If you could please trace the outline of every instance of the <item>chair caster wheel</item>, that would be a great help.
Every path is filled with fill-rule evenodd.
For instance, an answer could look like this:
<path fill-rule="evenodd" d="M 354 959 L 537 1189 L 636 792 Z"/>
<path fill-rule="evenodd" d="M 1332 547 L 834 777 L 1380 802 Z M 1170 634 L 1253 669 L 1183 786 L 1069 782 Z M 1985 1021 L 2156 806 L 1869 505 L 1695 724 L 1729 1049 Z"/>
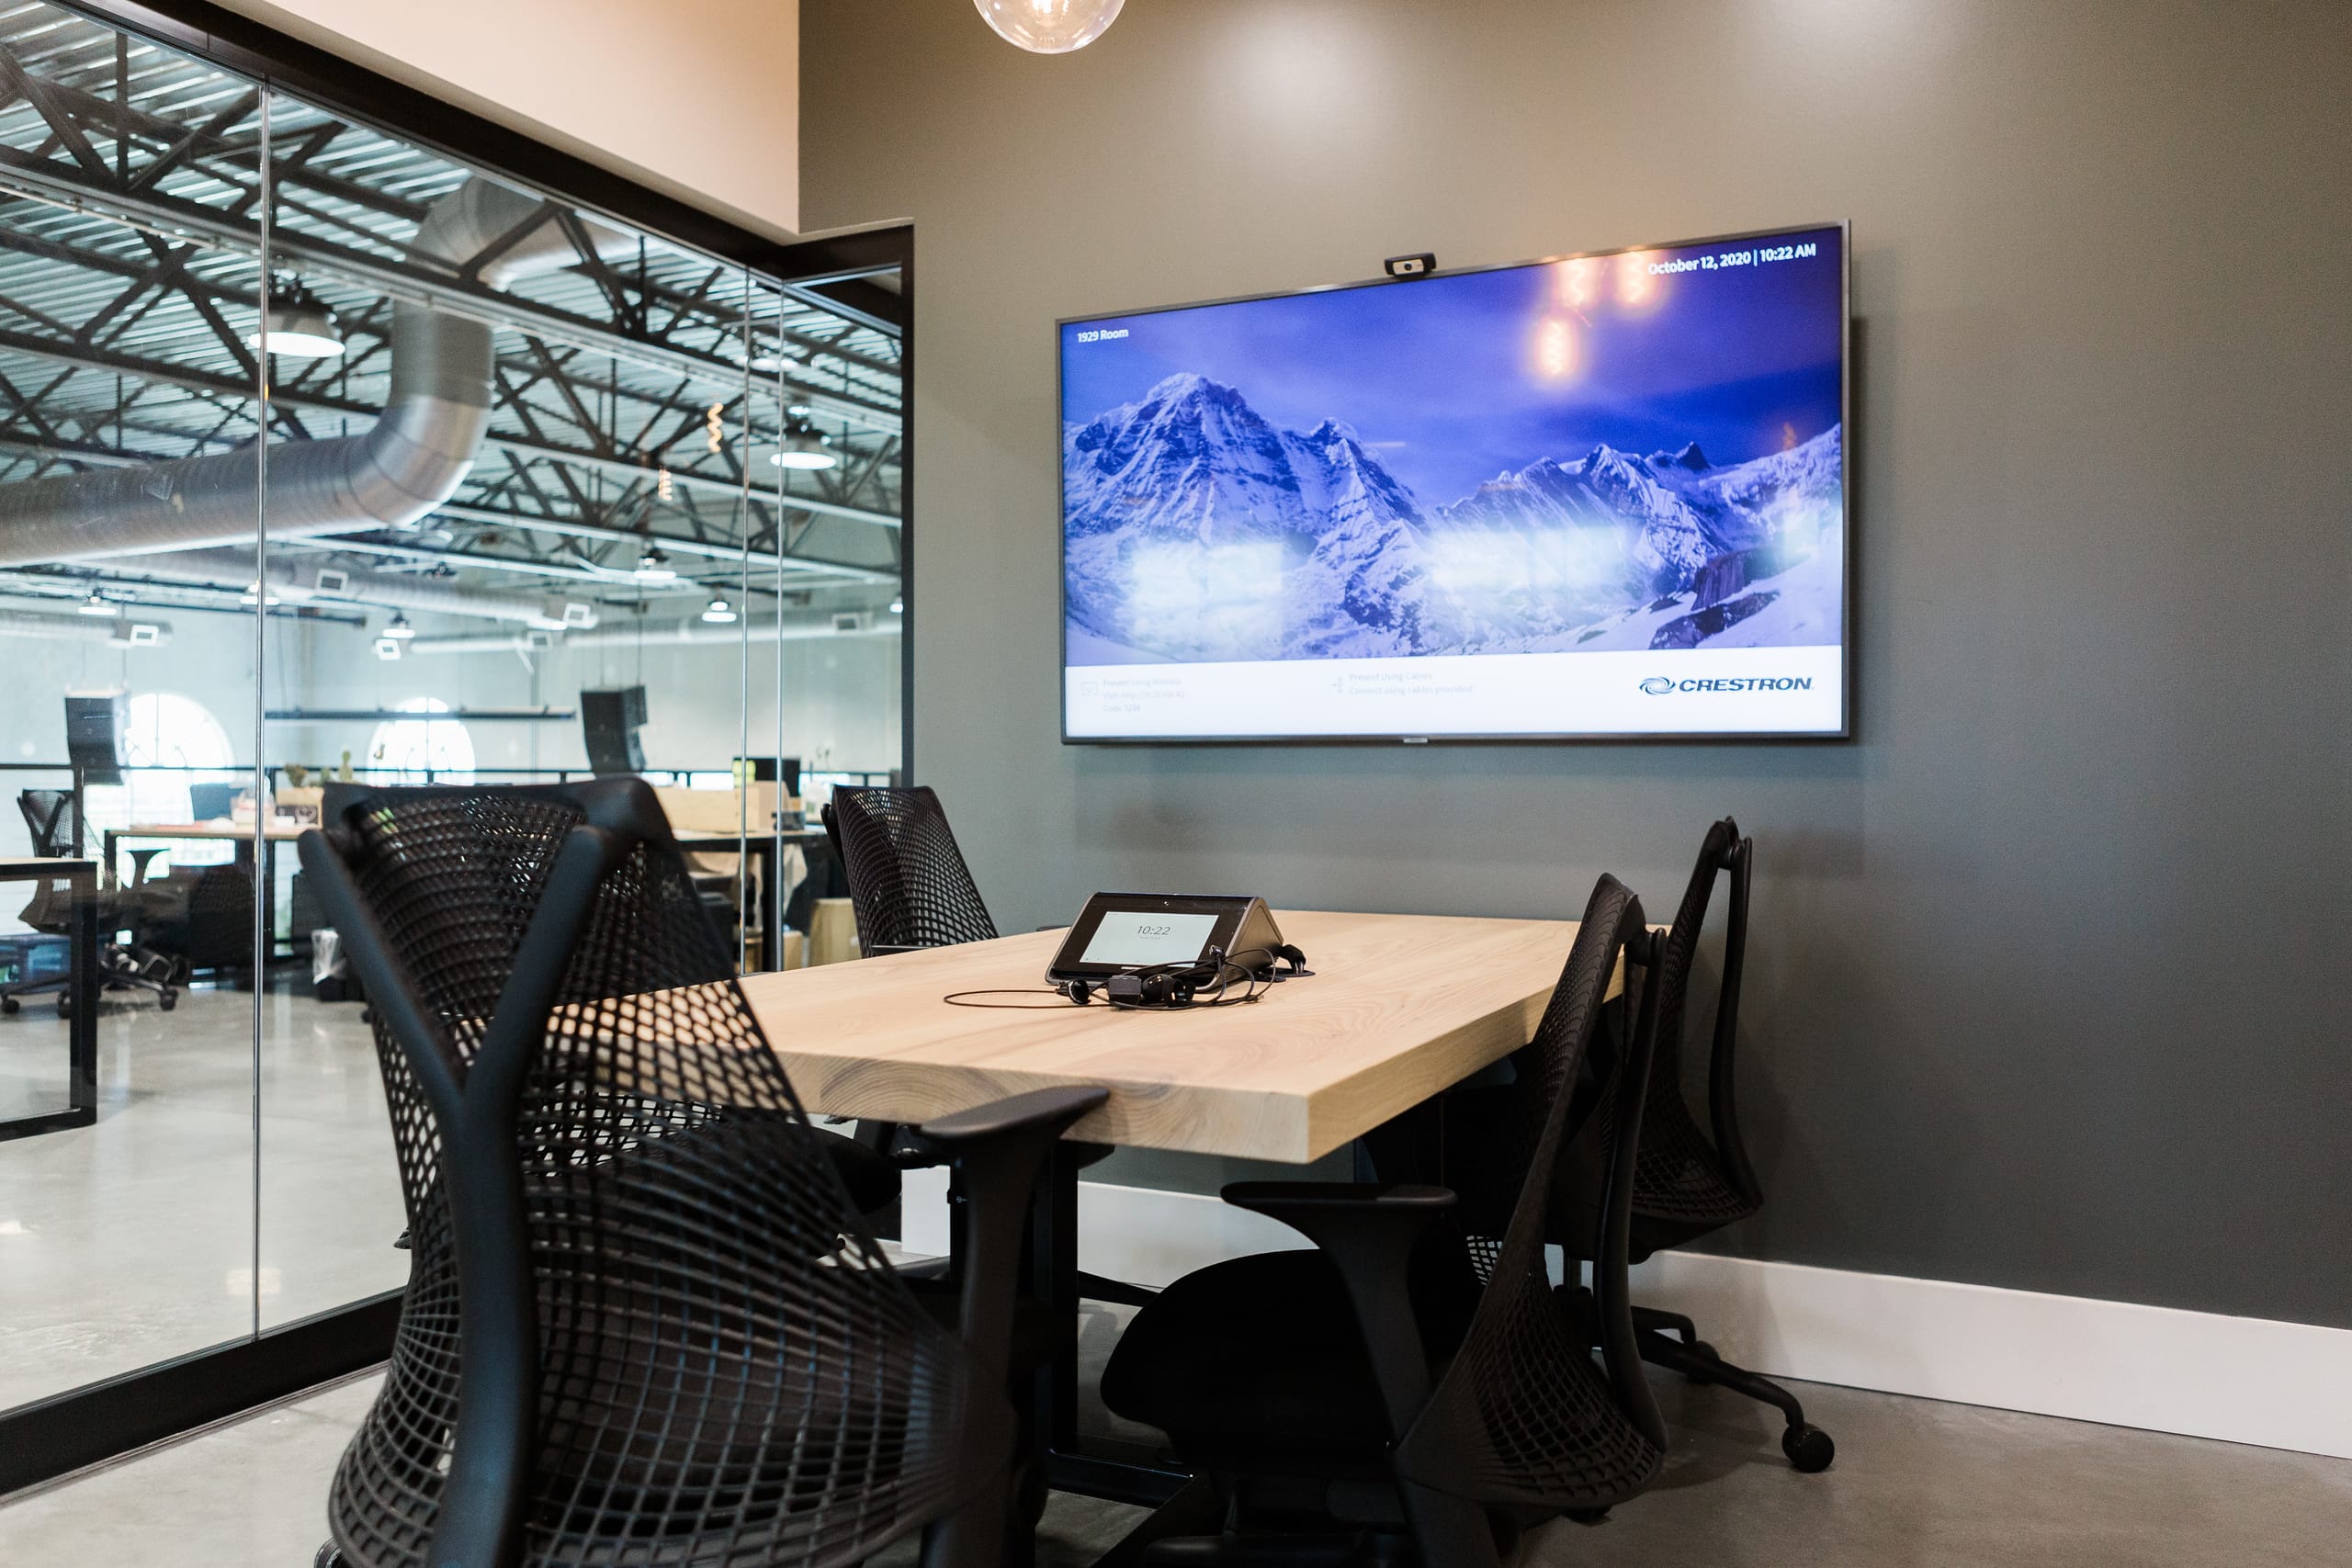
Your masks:
<path fill-rule="evenodd" d="M 1784 1433 L 1781 1445 L 1793 1468 L 1803 1473 L 1817 1473 L 1829 1468 L 1835 1457 L 1835 1443 L 1827 1433 L 1808 1424 L 1789 1427 Z"/>
<path fill-rule="evenodd" d="M 61 1019 L 70 1019 L 73 1010 L 70 999 L 65 995 L 61 995 L 56 1005 L 56 1014 Z"/>
<path fill-rule="evenodd" d="M 21 1003 L 17 998 L 12 996 L 0 998 L 0 1015 L 15 1016 L 20 1010 Z"/>
<path fill-rule="evenodd" d="M 1565 1517 L 1575 1522 L 1582 1524 L 1595 1524 L 1604 1521 L 1611 1511 L 1606 1507 L 1570 1509 L 1566 1511 Z"/>
<path fill-rule="evenodd" d="M 336 1543 L 332 1539 L 320 1547 L 313 1559 L 313 1568 L 344 1568 L 345 1561 Z"/>
<path fill-rule="evenodd" d="M 158 1004 L 160 1010 L 167 1012 L 174 1010 L 177 998 L 176 992 L 168 988 L 158 992 Z"/>

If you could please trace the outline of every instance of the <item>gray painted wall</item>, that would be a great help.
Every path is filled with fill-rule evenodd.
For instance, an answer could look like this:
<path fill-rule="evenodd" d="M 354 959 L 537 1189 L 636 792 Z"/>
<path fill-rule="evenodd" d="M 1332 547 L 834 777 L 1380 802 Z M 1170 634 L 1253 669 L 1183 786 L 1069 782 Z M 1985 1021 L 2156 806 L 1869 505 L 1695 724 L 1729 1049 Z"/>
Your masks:
<path fill-rule="evenodd" d="M 2339 5 L 1840 0 L 1136 0 L 1101 42 L 1068 59 L 1021 55 L 954 0 L 808 0 L 804 6 L 805 220 L 810 228 L 911 217 L 918 230 L 916 768 L 943 792 L 1003 927 L 1064 919 L 1098 886 L 1249 888 L 1284 906 L 1571 916 L 1603 868 L 1670 907 L 1707 820 L 1735 811 L 1760 845 L 1744 1094 L 1772 1205 L 1721 1245 L 1774 1258 L 2352 1325 L 2352 1040 L 2339 999 L 2352 957 L 2347 905 L 2347 420 L 2352 368 L 2352 11 Z M 1409 249 L 1460 265 L 1822 219 L 1850 219 L 1856 244 L 1860 740 L 1841 745 L 1101 750 L 1058 745 L 1053 318 L 1355 278 Z"/>

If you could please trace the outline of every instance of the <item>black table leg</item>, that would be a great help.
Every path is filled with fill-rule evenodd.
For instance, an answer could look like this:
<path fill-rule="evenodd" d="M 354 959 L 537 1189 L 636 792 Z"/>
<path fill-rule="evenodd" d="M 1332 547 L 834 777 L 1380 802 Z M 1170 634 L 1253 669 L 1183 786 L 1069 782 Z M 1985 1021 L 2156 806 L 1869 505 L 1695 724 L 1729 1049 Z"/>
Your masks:
<path fill-rule="evenodd" d="M 68 1108 L 0 1121 L 0 1141 L 93 1125 L 96 1120 L 97 1015 L 100 995 L 98 875 L 94 870 L 58 874 L 70 887 L 69 966 L 64 998 L 68 1011 Z"/>
<path fill-rule="evenodd" d="M 276 955 L 275 889 L 277 840 L 264 836 L 260 846 L 259 862 L 261 869 L 257 897 L 259 900 L 262 940 L 260 954 L 261 971 L 255 976 L 258 982 Z"/>
<path fill-rule="evenodd" d="M 242 990 L 256 991 L 266 989 L 269 965 L 276 959 L 275 886 L 277 840 L 262 836 L 257 849 L 254 838 L 240 837 L 234 840 L 235 864 L 248 874 L 256 906 L 260 942 L 259 950 L 254 953 L 248 980 L 237 987 Z"/>
<path fill-rule="evenodd" d="M 761 954 L 763 970 L 772 973 L 782 969 L 782 919 L 783 901 L 777 874 L 779 860 L 774 836 L 752 839 L 758 863 L 761 886 L 758 897 L 761 912 Z"/>
<path fill-rule="evenodd" d="M 1078 1431 L 1080 1296 L 1077 1259 L 1079 1145 L 1058 1144 L 1048 1177 L 1040 1185 L 1033 1208 L 1024 1291 L 1049 1303 L 1053 1335 L 1047 1360 L 1033 1384 L 1029 1416 L 1045 1439 L 1046 1481 L 1052 1489 L 1156 1507 L 1177 1496 L 1193 1478 L 1139 1446 L 1082 1440 Z"/>
<path fill-rule="evenodd" d="M 1056 1145 L 1050 1173 L 1036 1193 L 1031 1224 L 1030 1294 L 1047 1302 L 1054 1327 L 1048 1358 L 1033 1390 L 1032 1415 L 1051 1452 L 1057 1454 L 1075 1450 L 1079 1314 L 1076 1277 L 1077 1168 L 1065 1145 Z"/>
<path fill-rule="evenodd" d="M 99 876 L 94 872 L 72 875 L 74 912 L 70 963 L 73 978 L 69 1038 L 70 1108 L 77 1119 L 70 1125 L 91 1125 L 96 1122 L 97 1059 L 97 1023 L 100 992 Z"/>
<path fill-rule="evenodd" d="M 763 943 L 764 959 L 771 973 L 783 968 L 785 897 L 780 875 L 780 857 L 776 852 L 775 841 L 771 839 L 767 861 L 763 868 Z"/>

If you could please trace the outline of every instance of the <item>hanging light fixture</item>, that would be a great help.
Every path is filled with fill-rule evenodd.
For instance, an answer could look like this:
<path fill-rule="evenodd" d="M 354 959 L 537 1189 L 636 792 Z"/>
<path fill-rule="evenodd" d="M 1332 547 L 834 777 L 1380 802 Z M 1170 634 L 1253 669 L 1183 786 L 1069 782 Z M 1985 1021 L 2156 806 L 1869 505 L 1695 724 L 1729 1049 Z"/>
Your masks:
<path fill-rule="evenodd" d="M 296 279 L 272 285 L 261 324 L 244 335 L 245 345 L 283 357 L 312 359 L 343 355 L 346 350 L 337 317 Z"/>
<path fill-rule="evenodd" d="M 649 547 L 640 556 L 634 570 L 634 576 L 639 582 L 653 583 L 663 583 L 674 581 L 677 576 L 675 570 L 670 566 L 666 555 L 658 548 Z"/>
<path fill-rule="evenodd" d="M 722 625 L 734 623 L 738 618 L 738 614 L 731 604 L 723 597 L 714 596 L 699 617 L 704 623 Z"/>
<path fill-rule="evenodd" d="M 977 8 L 989 26 L 1004 39 L 1034 53 L 1058 54 L 1080 49 L 1099 37 L 1119 15 L 1125 0 L 974 0 Z"/>
<path fill-rule="evenodd" d="M 119 613 L 118 606 L 103 597 L 94 589 L 87 598 L 77 608 L 77 614 L 95 618 L 114 618 Z"/>
<path fill-rule="evenodd" d="M 893 615 L 903 615 L 904 611 L 903 598 L 894 598 L 888 605 L 888 612 Z"/>
<path fill-rule="evenodd" d="M 412 640 L 416 635 L 415 629 L 402 613 L 397 612 L 382 634 L 384 638 L 401 641 Z"/>
<path fill-rule="evenodd" d="M 825 436 L 805 423 L 796 422 L 788 426 L 777 451 L 770 457 L 772 463 L 781 468 L 807 470 L 826 470 L 836 466 L 838 459 Z"/>

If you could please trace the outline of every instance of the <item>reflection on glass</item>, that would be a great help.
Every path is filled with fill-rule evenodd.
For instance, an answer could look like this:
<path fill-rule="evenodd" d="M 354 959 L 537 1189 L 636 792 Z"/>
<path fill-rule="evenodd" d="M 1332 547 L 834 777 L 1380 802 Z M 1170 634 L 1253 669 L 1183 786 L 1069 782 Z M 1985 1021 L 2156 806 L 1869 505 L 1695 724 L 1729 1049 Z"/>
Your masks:
<path fill-rule="evenodd" d="M 15 86 L 0 116 L 0 571 L 6 677 L 0 700 L 0 858 L 85 859 L 89 931 L 77 932 L 41 884 L 0 884 L 0 1406 L 14 1404 L 250 1335 L 254 1314 L 253 1183 L 253 856 L 227 822 L 250 797 L 257 715 L 255 581 L 257 367 L 241 333 L 264 299 L 258 180 L 266 139 L 255 90 L 184 58 L 47 6 L 17 6 L 0 17 L 0 45 Z M 88 1125 L 26 1124 L 69 1096 L 77 1026 L 90 1030 Z M 30 972 L 59 963 L 86 977 L 86 1007 Z"/>
<path fill-rule="evenodd" d="M 118 964 L 162 968 L 107 992 L 96 1014 L 95 1123 L 0 1140 L 0 1408 L 400 1289 L 404 1221 L 374 1038 L 292 847 L 334 785 L 557 783 L 591 773 L 590 713 L 615 714 L 620 765 L 649 779 L 683 834 L 702 840 L 709 904 L 752 967 L 806 959 L 820 834 L 806 830 L 825 776 L 884 780 L 900 764 L 900 343 L 889 276 L 781 284 L 537 192 L 51 7 L 28 5 L 0 17 L 0 47 L 35 85 L 0 108 L 0 635 L 12 678 L 0 692 L 0 859 L 34 849 L 13 797 L 28 790 L 77 800 Z M 70 1102 L 71 1030 L 50 990 L 0 1017 L 0 1134 L 17 1108 Z M 0 882 L 0 968 L 55 959 L 34 884 Z M 66 695 L 119 703 L 111 772 L 71 766 Z"/>

